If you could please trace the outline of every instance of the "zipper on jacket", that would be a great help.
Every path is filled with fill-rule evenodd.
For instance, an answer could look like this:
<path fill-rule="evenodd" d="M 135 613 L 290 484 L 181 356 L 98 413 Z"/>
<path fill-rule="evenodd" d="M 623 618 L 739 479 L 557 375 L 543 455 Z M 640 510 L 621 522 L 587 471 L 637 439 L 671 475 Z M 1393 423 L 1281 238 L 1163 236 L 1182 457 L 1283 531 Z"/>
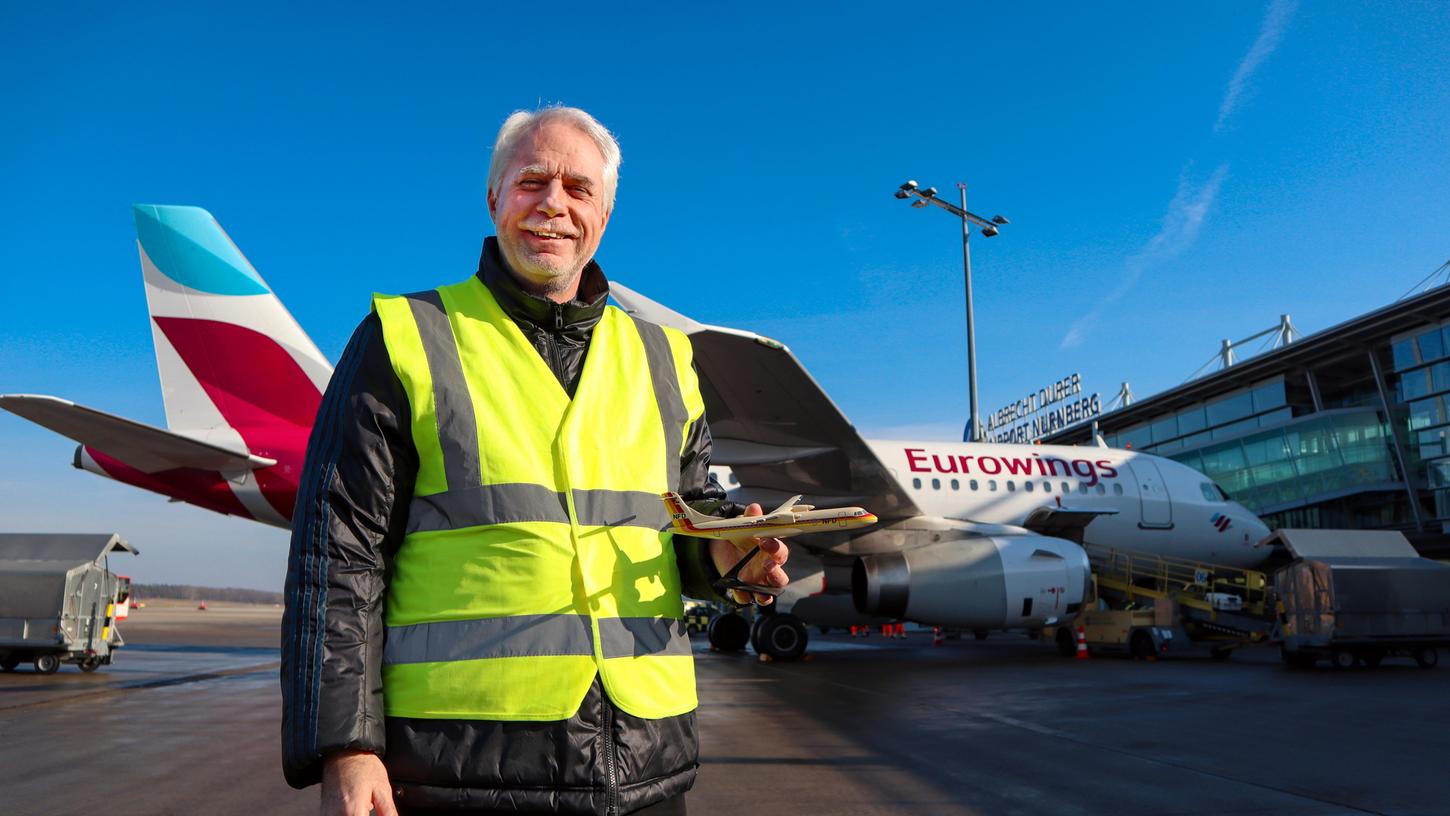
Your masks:
<path fill-rule="evenodd" d="M 614 718 L 612 704 L 606 696 L 603 701 L 604 717 L 603 727 L 605 763 L 607 784 L 607 816 L 618 816 L 618 780 L 613 733 L 613 722 Z"/>
<path fill-rule="evenodd" d="M 565 323 L 562 304 L 553 306 L 553 328 L 555 333 L 546 333 L 549 349 L 549 361 L 552 369 L 561 384 L 567 383 L 562 359 L 560 355 L 558 333 L 564 331 Z"/>

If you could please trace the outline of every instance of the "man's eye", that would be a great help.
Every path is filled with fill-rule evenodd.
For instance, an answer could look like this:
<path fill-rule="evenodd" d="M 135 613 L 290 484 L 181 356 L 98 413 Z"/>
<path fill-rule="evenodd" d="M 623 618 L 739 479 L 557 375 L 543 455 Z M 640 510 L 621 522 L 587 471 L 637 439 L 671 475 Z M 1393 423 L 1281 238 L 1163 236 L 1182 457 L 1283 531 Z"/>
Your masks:
<path fill-rule="evenodd" d="M 519 186 L 525 189 L 538 189 L 543 186 L 543 181 L 536 179 L 524 179 L 519 182 Z"/>

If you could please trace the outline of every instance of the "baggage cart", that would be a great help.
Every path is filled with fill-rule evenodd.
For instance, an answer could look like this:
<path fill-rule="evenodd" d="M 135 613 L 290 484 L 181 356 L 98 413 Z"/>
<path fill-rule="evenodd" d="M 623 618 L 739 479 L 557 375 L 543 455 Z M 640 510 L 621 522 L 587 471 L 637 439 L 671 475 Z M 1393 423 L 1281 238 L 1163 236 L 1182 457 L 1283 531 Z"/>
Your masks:
<path fill-rule="evenodd" d="M 111 663 L 116 649 L 125 644 L 115 622 L 123 616 L 129 600 L 129 579 L 108 571 L 108 555 L 117 550 L 137 555 L 138 551 L 116 534 L 0 534 L 0 670 L 13 671 L 23 662 L 31 663 L 39 674 L 54 674 L 63 662 L 73 663 L 86 672 Z"/>
<path fill-rule="evenodd" d="M 1374 668 L 1387 656 L 1408 656 L 1427 669 L 1438 663 L 1438 650 L 1450 646 L 1450 565 L 1422 558 L 1400 532 L 1388 531 L 1312 530 L 1279 530 L 1269 540 L 1282 545 L 1295 560 L 1274 573 L 1282 637 L 1281 657 L 1292 666 L 1308 667 L 1325 658 L 1339 669 L 1358 665 Z"/>

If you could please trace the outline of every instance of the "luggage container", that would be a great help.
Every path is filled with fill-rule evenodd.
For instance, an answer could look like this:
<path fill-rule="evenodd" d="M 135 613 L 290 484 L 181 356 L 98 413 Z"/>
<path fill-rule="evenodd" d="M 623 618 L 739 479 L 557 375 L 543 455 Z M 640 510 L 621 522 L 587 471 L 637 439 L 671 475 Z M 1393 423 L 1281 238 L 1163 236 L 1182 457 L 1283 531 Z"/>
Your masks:
<path fill-rule="evenodd" d="M 75 663 L 84 672 L 112 663 L 114 651 L 125 644 L 115 622 L 129 602 L 129 579 L 109 572 L 108 557 L 112 551 L 139 552 L 115 534 L 0 534 L 0 669 L 11 672 L 22 662 L 31 662 L 39 674 L 54 674 L 63 662 Z"/>
<path fill-rule="evenodd" d="M 1325 658 L 1338 668 L 1350 668 L 1357 664 L 1375 668 L 1386 656 L 1408 656 L 1427 669 L 1438 663 L 1438 649 L 1450 646 L 1450 565 L 1422 558 L 1400 532 L 1388 531 L 1312 530 L 1279 530 L 1265 542 L 1282 546 L 1295 561 L 1273 573 L 1282 633 L 1281 657 L 1292 666 L 1308 667 Z"/>

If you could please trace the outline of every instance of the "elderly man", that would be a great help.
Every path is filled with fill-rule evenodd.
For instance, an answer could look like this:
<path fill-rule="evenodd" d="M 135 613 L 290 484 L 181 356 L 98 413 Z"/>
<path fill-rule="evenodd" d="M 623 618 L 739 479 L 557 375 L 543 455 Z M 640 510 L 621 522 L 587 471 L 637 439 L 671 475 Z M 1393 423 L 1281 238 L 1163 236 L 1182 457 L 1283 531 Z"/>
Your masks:
<path fill-rule="evenodd" d="M 509 116 L 498 135 L 489 175 L 488 206 L 497 234 L 485 242 L 477 274 L 462 282 L 403 297 L 379 296 L 341 358 L 316 419 L 294 521 L 283 635 L 284 767 L 288 782 L 299 788 L 321 781 L 324 814 L 442 812 L 681 813 L 698 764 L 693 663 L 682 620 L 681 594 L 710 597 L 710 583 L 741 556 L 733 545 L 671 536 L 659 493 L 673 489 L 709 512 L 735 512 L 708 473 L 710 438 L 686 337 L 606 306 L 608 284 L 593 258 L 612 213 L 620 155 L 615 138 L 586 112 L 560 107 Z M 784 586 L 786 547 L 764 539 L 764 553 L 741 577 L 750 583 Z"/>

